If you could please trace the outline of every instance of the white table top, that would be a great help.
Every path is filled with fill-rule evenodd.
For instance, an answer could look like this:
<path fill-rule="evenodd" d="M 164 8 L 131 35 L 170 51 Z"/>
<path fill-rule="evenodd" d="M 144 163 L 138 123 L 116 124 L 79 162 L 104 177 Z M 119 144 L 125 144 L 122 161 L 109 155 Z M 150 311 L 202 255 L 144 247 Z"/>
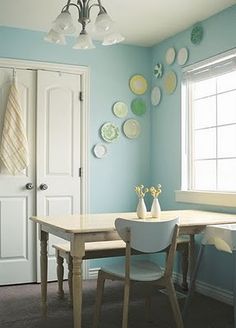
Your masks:
<path fill-rule="evenodd" d="M 30 219 L 42 225 L 61 230 L 67 233 L 77 233 L 102 232 L 115 231 L 114 222 L 117 217 L 139 220 L 135 212 L 129 212 L 127 213 L 111 213 L 93 214 L 81 215 L 77 214 L 73 215 L 51 216 L 46 216 L 42 217 L 38 216 L 34 216 Z M 161 220 L 165 220 L 177 217 L 180 219 L 180 227 L 199 226 L 205 226 L 211 224 L 215 224 L 236 223 L 236 214 L 229 214 L 216 212 L 192 210 L 174 210 L 170 211 L 161 211 Z M 156 219 L 149 217 L 144 220 L 156 220 Z"/>

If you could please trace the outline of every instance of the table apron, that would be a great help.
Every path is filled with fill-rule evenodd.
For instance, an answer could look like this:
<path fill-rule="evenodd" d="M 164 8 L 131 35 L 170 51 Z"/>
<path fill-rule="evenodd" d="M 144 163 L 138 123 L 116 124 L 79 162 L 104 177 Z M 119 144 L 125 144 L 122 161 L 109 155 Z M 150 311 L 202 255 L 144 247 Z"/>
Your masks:
<path fill-rule="evenodd" d="M 192 225 L 194 226 L 180 226 L 179 234 L 182 235 L 192 235 L 199 234 L 204 231 L 204 230 L 206 227 L 206 225 L 194 225 L 196 226 Z"/>

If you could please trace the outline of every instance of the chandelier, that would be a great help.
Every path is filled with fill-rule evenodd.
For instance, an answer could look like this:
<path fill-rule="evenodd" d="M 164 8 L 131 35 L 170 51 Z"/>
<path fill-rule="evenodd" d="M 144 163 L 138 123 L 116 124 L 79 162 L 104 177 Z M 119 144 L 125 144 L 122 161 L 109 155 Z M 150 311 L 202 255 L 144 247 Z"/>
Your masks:
<path fill-rule="evenodd" d="M 106 46 L 118 43 L 124 40 L 124 37 L 116 30 L 115 24 L 107 13 L 106 9 L 102 5 L 100 0 L 68 0 L 66 5 L 62 8 L 61 12 L 57 17 L 53 23 L 51 29 L 48 33 L 44 39 L 49 42 L 59 44 L 66 44 L 65 36 L 70 34 L 74 34 L 76 31 L 69 8 L 75 8 L 78 13 L 78 21 L 81 25 L 81 30 L 79 36 L 77 37 L 75 45 L 72 47 L 75 49 L 90 49 L 95 48 L 94 44 L 92 40 L 91 33 L 88 33 L 86 29 L 88 24 L 91 22 L 90 13 L 91 13 L 91 9 L 97 7 L 98 9 L 98 13 L 93 27 L 93 31 L 99 36 L 103 38 L 102 44 Z"/>

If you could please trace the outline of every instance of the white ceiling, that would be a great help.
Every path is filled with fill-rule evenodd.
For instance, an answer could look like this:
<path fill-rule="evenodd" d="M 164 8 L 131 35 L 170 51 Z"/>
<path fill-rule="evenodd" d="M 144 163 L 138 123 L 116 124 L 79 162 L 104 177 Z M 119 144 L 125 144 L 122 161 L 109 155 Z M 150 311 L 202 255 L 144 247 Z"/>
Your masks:
<path fill-rule="evenodd" d="M 116 23 L 119 30 L 126 38 L 125 43 L 130 44 L 144 46 L 151 46 L 191 26 L 197 22 L 201 21 L 235 4 L 235 0 L 102 0 L 103 5 Z M 52 22 L 59 13 L 67 0 L 0 0 L 0 25 L 15 27 L 33 30 L 48 31 Z M 72 9 L 73 14 L 76 18 L 76 9 Z M 94 14 L 98 11 L 93 8 Z"/>

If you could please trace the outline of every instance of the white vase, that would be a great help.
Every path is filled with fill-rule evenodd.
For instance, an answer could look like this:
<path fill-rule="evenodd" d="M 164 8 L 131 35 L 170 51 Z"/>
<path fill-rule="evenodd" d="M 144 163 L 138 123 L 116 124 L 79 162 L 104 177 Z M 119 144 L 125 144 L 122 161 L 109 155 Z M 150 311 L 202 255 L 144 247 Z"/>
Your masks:
<path fill-rule="evenodd" d="M 161 214 L 161 210 L 160 205 L 158 200 L 159 199 L 155 197 L 154 196 L 152 205 L 151 210 L 151 215 L 153 218 L 157 218 L 160 219 Z"/>
<path fill-rule="evenodd" d="M 147 214 L 147 211 L 146 206 L 144 200 L 144 198 L 142 197 L 140 197 L 138 202 L 137 209 L 137 214 L 138 218 L 142 219 L 146 218 Z"/>

